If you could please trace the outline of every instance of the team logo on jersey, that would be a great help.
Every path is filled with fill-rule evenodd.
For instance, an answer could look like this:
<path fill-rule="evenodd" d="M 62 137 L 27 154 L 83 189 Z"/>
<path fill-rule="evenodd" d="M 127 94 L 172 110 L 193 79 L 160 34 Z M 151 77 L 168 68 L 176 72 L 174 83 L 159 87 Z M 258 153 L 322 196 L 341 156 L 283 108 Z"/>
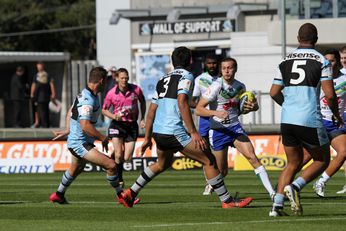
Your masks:
<path fill-rule="evenodd" d="M 82 105 L 80 109 L 80 115 L 83 116 L 90 116 L 92 113 L 92 106 L 88 105 Z"/>

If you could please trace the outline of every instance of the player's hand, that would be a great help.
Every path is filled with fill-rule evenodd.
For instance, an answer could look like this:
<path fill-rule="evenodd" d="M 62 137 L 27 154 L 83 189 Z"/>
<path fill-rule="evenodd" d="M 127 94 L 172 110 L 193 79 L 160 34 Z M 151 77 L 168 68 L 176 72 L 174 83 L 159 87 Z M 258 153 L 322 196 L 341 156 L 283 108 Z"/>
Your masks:
<path fill-rule="evenodd" d="M 333 115 L 332 118 L 333 123 L 338 124 L 336 125 L 340 128 L 344 126 L 344 122 L 340 115 L 337 116 Z"/>
<path fill-rule="evenodd" d="M 108 145 L 109 141 L 108 140 L 108 136 L 106 136 L 106 137 L 102 142 L 102 151 L 106 151 L 104 152 L 108 153 Z"/>
<path fill-rule="evenodd" d="M 141 129 L 145 128 L 145 120 L 143 118 L 140 122 L 140 128 L 143 128 Z"/>
<path fill-rule="evenodd" d="M 198 132 L 194 132 L 190 133 L 193 143 L 194 142 L 196 150 L 197 149 L 204 150 L 208 149 L 208 146 L 206 142 L 200 135 Z"/>
<path fill-rule="evenodd" d="M 143 156 L 147 148 L 149 147 L 150 151 L 152 148 L 152 143 L 151 138 L 149 139 L 145 139 L 142 144 L 141 147 L 141 156 Z"/>
<path fill-rule="evenodd" d="M 52 140 L 56 140 L 66 136 L 69 134 L 69 129 L 65 129 L 65 130 L 56 131 L 52 131 L 55 136 Z"/>
<path fill-rule="evenodd" d="M 227 111 L 222 111 L 224 110 L 220 111 L 215 111 L 215 116 L 223 120 L 228 118 L 229 114 Z"/>
<path fill-rule="evenodd" d="M 257 111 L 259 107 L 257 100 L 253 100 L 255 101 L 247 101 L 244 103 L 243 114 L 249 113 L 249 112 L 253 111 Z"/>

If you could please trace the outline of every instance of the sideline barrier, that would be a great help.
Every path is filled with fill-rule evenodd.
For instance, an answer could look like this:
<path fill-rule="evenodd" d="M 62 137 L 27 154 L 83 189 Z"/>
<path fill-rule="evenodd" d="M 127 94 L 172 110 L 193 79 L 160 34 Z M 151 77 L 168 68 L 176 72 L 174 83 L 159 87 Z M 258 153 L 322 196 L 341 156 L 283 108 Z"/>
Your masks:
<path fill-rule="evenodd" d="M 71 162 L 71 155 L 67 148 L 66 141 L 25 141 L 21 142 L 0 142 L 0 165 L 6 161 L 14 162 L 18 160 L 28 160 L 34 158 L 53 159 L 55 171 L 62 171 L 68 169 Z M 281 142 L 281 137 L 278 135 L 250 135 L 249 137 L 254 146 L 255 152 L 261 160 L 262 164 L 269 170 L 281 170 L 286 164 L 286 160 Z M 135 150 L 133 157 L 133 161 L 124 165 L 125 170 L 137 170 L 151 163 L 157 159 L 156 150 L 156 146 L 153 142 L 152 150 L 147 149 L 142 158 L 140 152 L 140 147 L 144 140 L 144 138 L 139 138 L 136 143 Z M 237 170 L 252 170 L 252 168 L 242 156 L 235 148 L 229 148 L 228 157 L 228 167 Z M 172 169 L 180 170 L 200 168 L 201 164 L 184 156 L 177 152 L 174 156 L 176 158 L 172 165 Z M 97 149 L 101 151 L 102 147 L 101 142 L 97 141 L 95 143 Z M 108 155 L 114 151 L 110 141 Z M 331 148 L 332 156 L 335 156 L 335 151 Z"/>

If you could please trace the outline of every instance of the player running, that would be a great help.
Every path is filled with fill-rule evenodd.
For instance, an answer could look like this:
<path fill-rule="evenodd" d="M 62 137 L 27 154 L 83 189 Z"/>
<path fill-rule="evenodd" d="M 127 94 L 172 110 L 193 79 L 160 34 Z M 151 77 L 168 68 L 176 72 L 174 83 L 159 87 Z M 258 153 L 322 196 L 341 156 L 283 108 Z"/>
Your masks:
<path fill-rule="evenodd" d="M 237 71 L 237 63 L 235 59 L 231 58 L 225 58 L 221 63 L 221 70 L 222 76 L 219 80 L 212 83 L 202 96 L 197 105 L 196 110 L 197 114 L 209 118 L 210 116 L 210 122 L 209 141 L 218 166 L 221 173 L 224 178 L 228 172 L 228 147 L 231 146 L 237 148 L 237 150 L 245 156 L 254 169 L 256 175 L 261 179 L 262 183 L 268 192 L 271 198 L 274 196 L 275 192 L 271 184 L 266 170 L 257 157 L 252 144 L 246 133 L 243 129 L 239 121 L 238 117 L 240 113 L 239 108 L 239 95 L 246 91 L 245 85 L 234 78 Z M 259 109 L 257 101 L 252 102 L 248 101 L 245 104 L 243 113 L 245 114 L 251 111 L 255 111 Z M 207 108 L 208 104 L 210 109 Z"/>
<path fill-rule="evenodd" d="M 141 148 L 143 154 L 146 149 L 152 145 L 151 137 L 153 137 L 157 146 L 157 154 L 158 158 L 157 162 L 144 169 L 131 188 L 124 191 L 125 197 L 128 207 L 132 207 L 134 199 L 142 188 L 156 176 L 164 171 L 171 166 L 172 162 L 173 154 L 178 151 L 191 158 L 198 161 L 204 165 L 205 173 L 208 183 L 212 186 L 222 203 L 222 208 L 245 207 L 252 201 L 252 197 L 237 201 L 230 195 L 224 183 L 223 178 L 218 169 L 216 163 L 215 158 L 211 153 L 207 144 L 197 131 L 194 125 L 189 105 L 189 97 L 191 96 L 193 85 L 193 75 L 187 70 L 190 66 L 191 62 L 191 51 L 185 47 L 177 47 L 172 54 L 172 62 L 175 69 L 171 72 L 161 78 L 157 84 L 155 94 L 149 108 L 147 117 L 145 139 Z M 183 126 L 183 121 L 186 127 Z"/>
<path fill-rule="evenodd" d="M 305 185 L 314 179 L 326 169 L 329 163 L 330 155 L 329 143 L 327 133 L 323 126 L 319 103 L 318 85 L 321 84 L 327 103 L 333 114 L 334 118 L 339 125 L 344 123 L 338 112 L 338 106 L 333 86 L 332 75 L 330 64 L 321 54 L 314 49 L 318 38 L 317 33 L 317 29 L 312 23 L 305 23 L 299 28 L 298 35 L 299 47 L 291 53 L 279 64 L 276 76 L 271 87 L 270 94 L 274 101 L 282 106 L 281 119 L 281 126 L 282 140 L 287 158 L 287 164 L 279 177 L 277 189 L 272 209 L 268 215 L 275 217 L 283 214 L 284 198 L 284 192 L 289 199 L 291 205 L 291 209 L 296 215 L 301 215 L 303 211 L 300 200 L 300 192 Z M 305 148 L 313 158 L 314 162 L 305 169 L 297 179 L 293 180 L 297 171 L 301 167 L 303 159 L 303 148 Z"/>
<path fill-rule="evenodd" d="M 100 166 L 106 169 L 108 181 L 115 191 L 119 201 L 123 203 L 122 196 L 122 189 L 119 184 L 117 175 L 115 162 L 111 158 L 95 149 L 94 142 L 95 139 L 102 141 L 102 145 L 106 152 L 108 151 L 108 137 L 99 132 L 94 126 L 99 116 L 101 109 L 97 95 L 97 94 L 103 90 L 104 83 L 107 73 L 107 71 L 101 67 L 95 67 L 90 71 L 87 86 L 76 98 L 66 117 L 66 130 L 55 132 L 56 136 L 55 139 L 68 135 L 67 146 L 72 155 L 72 162 L 70 167 L 63 175 L 59 186 L 56 192 L 52 193 L 49 200 L 61 204 L 66 204 L 65 192 L 70 185 L 83 170 L 87 162 L 89 162 Z"/>
<path fill-rule="evenodd" d="M 346 157 L 346 126 L 338 127 L 333 118 L 333 114 L 326 101 L 324 92 L 321 90 L 320 99 L 321 111 L 323 119 L 323 123 L 328 133 L 328 136 L 332 146 L 337 154 L 330 163 L 328 167 L 322 174 L 320 178 L 315 182 L 313 187 L 316 193 L 320 197 L 325 197 L 325 188 L 326 184 L 329 180 L 341 167 L 345 161 Z M 340 55 L 336 53 L 333 55 L 326 56 L 327 60 L 329 57 L 333 67 L 333 59 L 340 60 L 340 56 L 341 55 L 345 59 L 342 70 L 336 70 L 336 72 L 333 76 L 334 89 L 338 99 L 339 112 L 342 116 L 346 108 L 346 47 L 342 47 L 340 51 Z"/>

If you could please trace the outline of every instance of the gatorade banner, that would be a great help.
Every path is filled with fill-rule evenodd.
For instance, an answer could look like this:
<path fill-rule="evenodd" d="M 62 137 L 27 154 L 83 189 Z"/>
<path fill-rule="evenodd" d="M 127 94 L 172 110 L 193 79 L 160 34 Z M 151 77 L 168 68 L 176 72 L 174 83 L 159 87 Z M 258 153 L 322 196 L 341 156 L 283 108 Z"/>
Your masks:
<path fill-rule="evenodd" d="M 0 166 L 6 159 L 6 163 L 19 160 L 27 160 L 35 158 L 52 159 L 54 164 L 54 171 L 62 171 L 68 169 L 70 165 L 72 156 L 67 148 L 66 141 L 34 141 L 12 142 L 6 142 L 2 141 L 0 144 Z M 281 136 L 277 135 L 258 135 L 249 137 L 255 149 L 255 152 L 261 160 L 262 164 L 269 170 L 280 170 L 285 166 L 286 162 L 283 147 L 281 143 Z M 156 161 L 157 156 L 155 143 L 153 143 L 152 149 L 147 149 L 142 157 L 140 148 L 144 138 L 139 138 L 136 143 L 135 150 L 133 155 L 134 161 L 131 162 L 124 166 L 125 170 L 138 170 L 139 166 L 148 166 L 149 162 Z M 252 167 L 248 165 L 247 160 L 234 148 L 229 148 L 228 155 L 228 167 L 237 170 L 252 170 Z M 172 169 L 181 170 L 200 168 L 201 164 L 184 156 L 179 152 L 174 154 L 175 157 L 179 157 L 172 163 Z M 101 142 L 97 141 L 95 145 L 98 150 L 102 152 L 102 147 Z M 113 151 L 112 143 L 110 141 L 108 155 L 110 155 Z M 335 151 L 331 148 L 332 156 L 335 156 Z M 144 158 L 147 160 L 142 160 Z"/>

